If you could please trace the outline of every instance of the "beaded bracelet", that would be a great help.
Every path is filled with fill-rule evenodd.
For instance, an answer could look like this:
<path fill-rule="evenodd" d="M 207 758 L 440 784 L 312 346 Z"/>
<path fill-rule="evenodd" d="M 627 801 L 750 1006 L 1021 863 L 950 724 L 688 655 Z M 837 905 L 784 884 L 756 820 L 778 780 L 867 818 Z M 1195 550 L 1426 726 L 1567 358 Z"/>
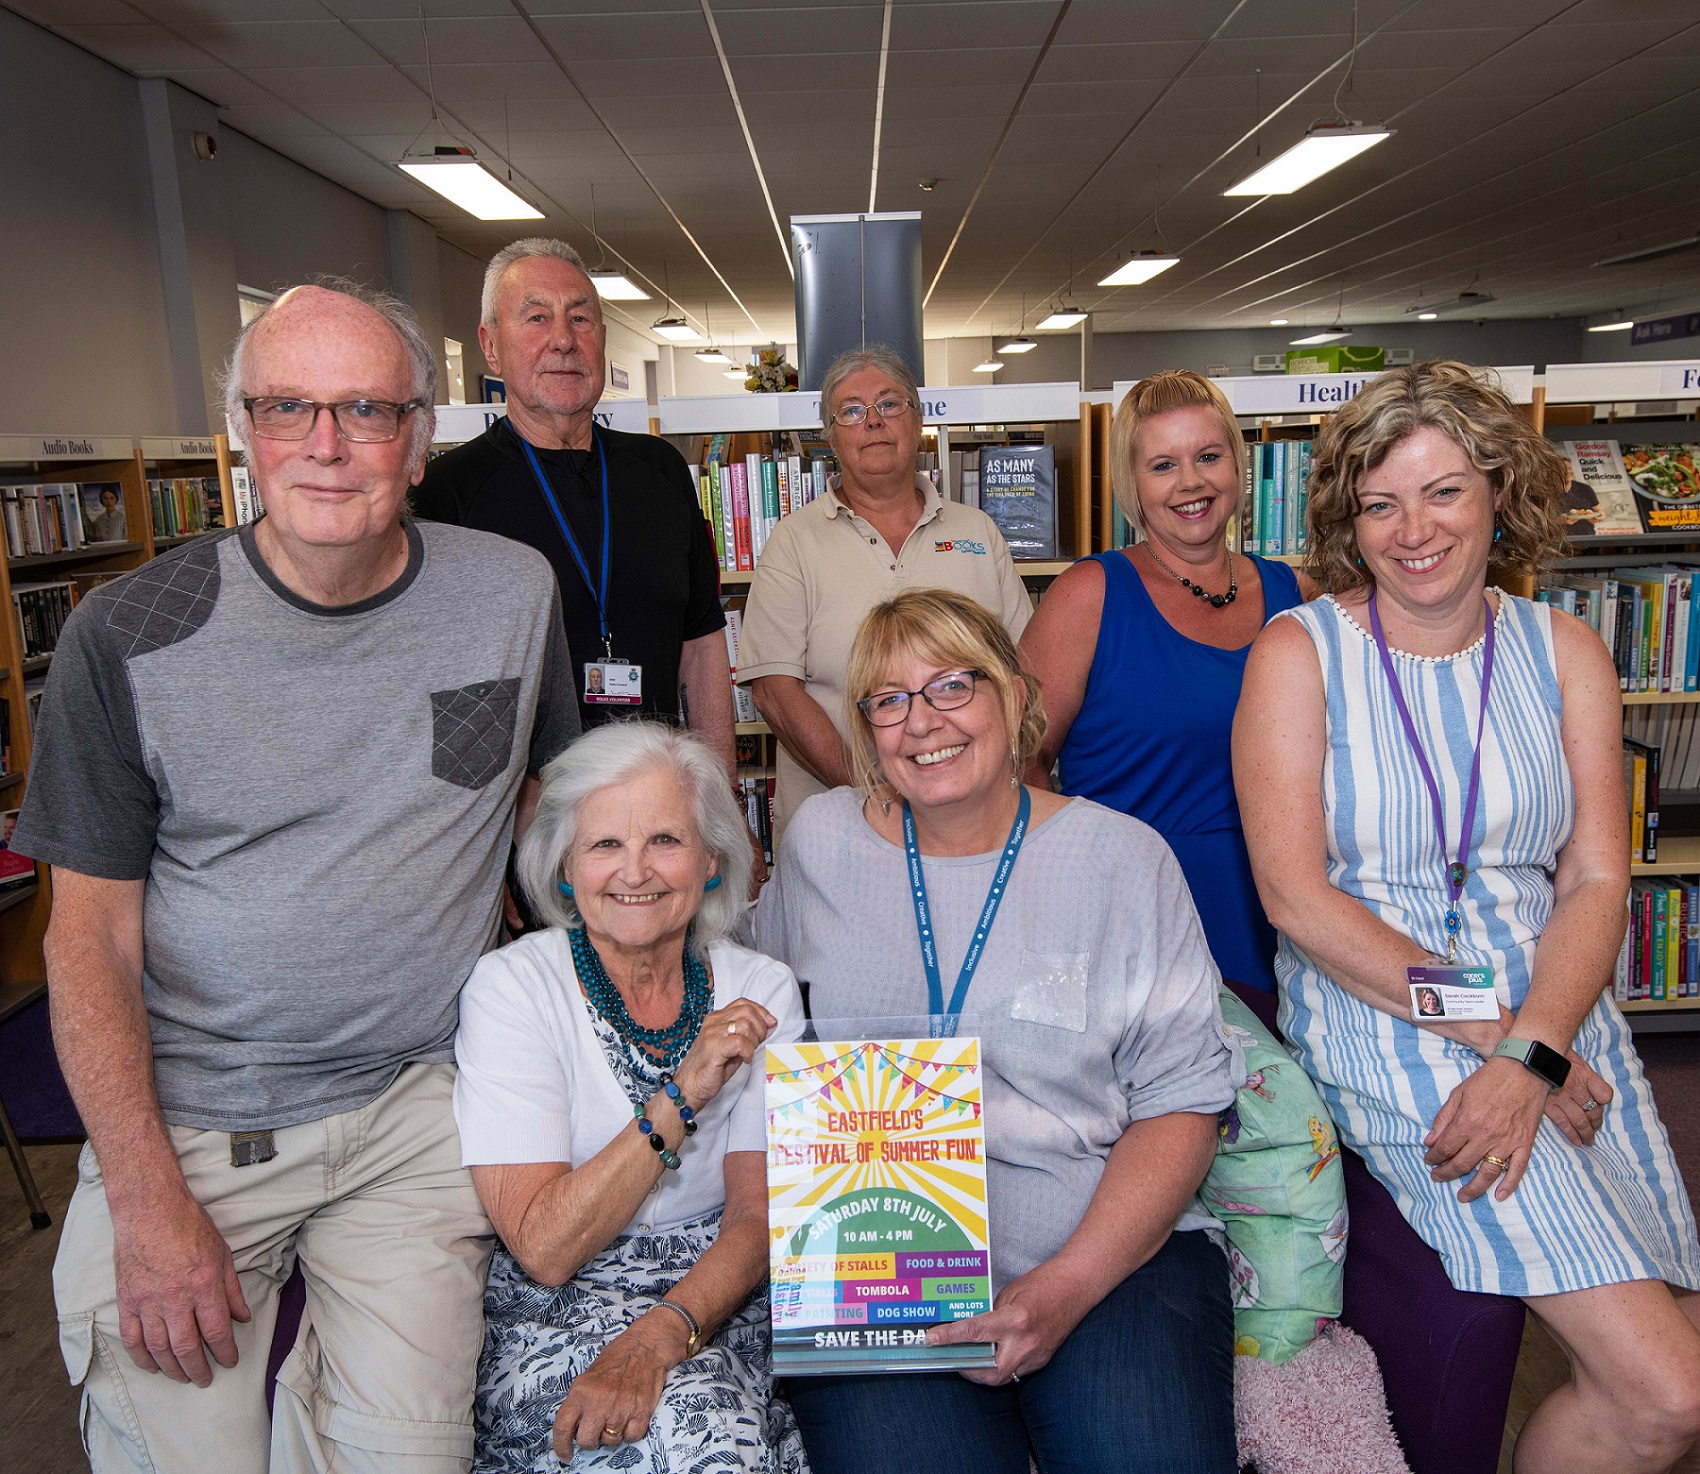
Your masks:
<path fill-rule="evenodd" d="M 665 1169 L 677 1171 L 681 1164 L 677 1153 L 667 1147 L 664 1139 L 644 1114 L 642 1105 L 634 1105 L 634 1116 L 638 1129 L 657 1153 Z"/>
<path fill-rule="evenodd" d="M 685 1103 L 681 1090 L 670 1073 L 663 1073 L 660 1077 L 660 1088 L 676 1106 L 686 1137 L 693 1136 L 698 1130 L 695 1118 L 695 1111 Z"/>

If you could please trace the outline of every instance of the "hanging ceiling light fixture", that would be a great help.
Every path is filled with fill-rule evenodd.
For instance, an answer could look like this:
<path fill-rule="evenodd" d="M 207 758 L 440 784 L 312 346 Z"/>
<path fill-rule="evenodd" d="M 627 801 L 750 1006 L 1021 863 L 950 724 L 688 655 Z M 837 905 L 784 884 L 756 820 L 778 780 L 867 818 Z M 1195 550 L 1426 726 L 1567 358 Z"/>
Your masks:
<path fill-rule="evenodd" d="M 511 188 L 511 165 L 508 170 L 510 183 L 502 182 L 479 161 L 474 150 L 465 144 L 435 145 L 430 153 L 414 154 L 411 149 L 432 128 L 445 130 L 438 115 L 428 37 L 423 10 L 421 16 L 431 113 L 427 124 L 405 149 L 397 165 L 400 170 L 479 220 L 541 219 L 544 215 Z"/>
<path fill-rule="evenodd" d="M 587 273 L 600 298 L 609 301 L 650 301 L 649 295 L 622 273 L 607 268 L 605 264 L 605 247 L 598 233 L 594 182 L 590 187 L 593 238 L 598 248 L 598 264 Z"/>
<path fill-rule="evenodd" d="M 708 306 L 705 302 L 704 325 L 708 335 L 708 345 L 697 350 L 694 356 L 701 362 L 712 364 L 730 364 L 734 361 L 714 344 Z"/>
<path fill-rule="evenodd" d="M 1291 346 L 1313 346 L 1345 338 L 1352 335 L 1353 330 L 1341 327 L 1337 324 L 1331 328 L 1291 341 Z"/>
<path fill-rule="evenodd" d="M 666 260 L 663 260 L 665 308 L 663 315 L 651 324 L 651 331 L 670 342 L 685 343 L 704 341 L 682 313 L 675 311 L 670 297 L 670 284 Z"/>
<path fill-rule="evenodd" d="M 1635 325 L 1634 319 L 1622 317 L 1620 313 L 1605 321 L 1588 327 L 1587 332 L 1598 333 L 1624 331 L 1632 329 Z"/>
<path fill-rule="evenodd" d="M 1001 343 L 994 342 L 995 351 L 1001 353 L 1023 353 L 1031 351 L 1038 346 L 1036 341 L 1024 336 L 1025 320 L 1025 294 L 1022 298 L 1022 314 L 1017 334 Z"/>
<path fill-rule="evenodd" d="M 1154 193 L 1153 208 L 1153 225 L 1158 245 L 1134 253 L 1098 283 L 1104 287 L 1117 287 L 1143 284 L 1180 262 L 1180 257 L 1163 247 L 1159 213 L 1161 169 L 1159 168 L 1157 189 Z"/>
<path fill-rule="evenodd" d="M 1003 369 L 1004 364 L 993 356 L 989 356 L 974 367 L 973 372 L 978 373 L 994 373 Z"/>
<path fill-rule="evenodd" d="M 1379 124 L 1368 124 L 1349 118 L 1342 109 L 1342 97 L 1350 93 L 1359 41 L 1357 0 L 1352 1 L 1352 42 L 1347 69 L 1334 96 L 1335 117 L 1314 123 L 1299 142 L 1225 191 L 1225 196 L 1264 196 L 1292 193 L 1393 135 L 1394 131 Z"/>
<path fill-rule="evenodd" d="M 1071 328 L 1082 322 L 1088 317 L 1088 313 L 1074 306 L 1066 300 L 1055 307 L 1049 315 L 1036 324 L 1036 330 L 1050 331 Z"/>

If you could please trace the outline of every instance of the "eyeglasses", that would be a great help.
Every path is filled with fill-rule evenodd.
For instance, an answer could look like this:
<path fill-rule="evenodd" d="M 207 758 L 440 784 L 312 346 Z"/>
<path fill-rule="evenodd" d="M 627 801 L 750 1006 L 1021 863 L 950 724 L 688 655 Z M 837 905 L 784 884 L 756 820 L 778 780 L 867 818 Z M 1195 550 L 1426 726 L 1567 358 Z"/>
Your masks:
<path fill-rule="evenodd" d="M 387 442 L 396 439 L 405 415 L 423 406 L 423 400 L 401 403 L 364 399 L 336 402 L 318 402 L 300 398 L 278 397 L 244 398 L 242 402 L 257 435 L 265 439 L 295 441 L 307 439 L 312 433 L 320 410 L 330 410 L 339 434 L 349 441 L 367 443 Z"/>
<path fill-rule="evenodd" d="M 897 419 L 910 413 L 914 407 L 909 401 L 901 398 L 889 397 L 881 400 L 871 406 L 853 403 L 842 406 L 832 415 L 833 423 L 843 427 L 854 427 L 865 422 L 870 412 L 877 413 L 883 421 Z"/>
<path fill-rule="evenodd" d="M 964 670 L 942 674 L 915 691 L 894 690 L 875 693 L 855 703 L 866 719 L 873 727 L 897 726 L 908 718 L 914 696 L 922 696 L 934 710 L 946 711 L 964 707 L 974 698 L 977 679 L 985 678 L 986 672 L 979 670 Z"/>

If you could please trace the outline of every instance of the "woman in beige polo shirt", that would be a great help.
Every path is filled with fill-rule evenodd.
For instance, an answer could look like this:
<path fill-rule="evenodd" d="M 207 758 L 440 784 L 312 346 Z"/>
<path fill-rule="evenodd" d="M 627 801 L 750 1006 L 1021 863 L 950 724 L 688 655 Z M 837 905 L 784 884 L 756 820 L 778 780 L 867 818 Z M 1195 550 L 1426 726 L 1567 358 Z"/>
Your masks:
<path fill-rule="evenodd" d="M 840 355 L 823 378 L 821 397 L 823 424 L 841 469 L 824 495 L 780 521 L 770 535 L 755 571 L 744 615 L 737 679 L 752 686 L 757 707 L 779 738 L 775 819 L 779 833 L 805 797 L 853 782 L 846 745 L 845 675 L 854 635 L 870 609 L 908 588 L 940 587 L 970 596 L 997 615 L 1013 638 L 1018 638 L 1031 613 L 1031 603 L 1000 532 L 984 512 L 945 500 L 914 465 L 922 429 L 917 385 L 899 355 L 877 345 Z"/>

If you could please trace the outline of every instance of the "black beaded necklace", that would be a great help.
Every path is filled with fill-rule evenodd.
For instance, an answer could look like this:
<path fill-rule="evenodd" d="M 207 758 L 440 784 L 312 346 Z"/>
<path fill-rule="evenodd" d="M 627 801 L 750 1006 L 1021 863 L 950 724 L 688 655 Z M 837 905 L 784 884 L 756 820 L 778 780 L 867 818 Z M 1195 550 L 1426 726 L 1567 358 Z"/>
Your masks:
<path fill-rule="evenodd" d="M 1157 554 L 1149 539 L 1144 544 L 1153 561 L 1163 570 L 1198 597 L 1218 609 L 1233 603 L 1237 596 L 1237 582 L 1233 570 L 1233 555 L 1229 553 L 1229 587 L 1225 594 L 1213 594 L 1169 567 Z"/>
<path fill-rule="evenodd" d="M 629 1050 L 640 1050 L 646 1062 L 668 1071 L 675 1070 L 692 1045 L 709 1010 L 712 992 L 706 966 L 694 953 L 688 936 L 683 950 L 684 998 L 678 1018 L 664 1029 L 648 1029 L 631 1018 L 618 991 L 584 929 L 579 926 L 569 931 L 573 959 L 589 1000 Z"/>

